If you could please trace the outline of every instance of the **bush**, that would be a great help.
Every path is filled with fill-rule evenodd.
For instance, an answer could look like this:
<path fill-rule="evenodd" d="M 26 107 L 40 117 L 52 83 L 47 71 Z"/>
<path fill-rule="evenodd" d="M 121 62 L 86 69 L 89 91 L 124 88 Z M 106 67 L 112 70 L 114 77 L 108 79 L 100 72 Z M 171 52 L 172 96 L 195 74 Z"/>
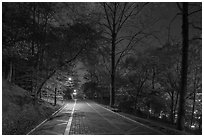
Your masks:
<path fill-rule="evenodd" d="M 125 101 L 119 102 L 119 106 L 118 106 L 121 111 L 123 112 L 132 113 L 134 109 L 132 108 L 133 104 L 133 102 L 128 100 L 129 101 Z"/>

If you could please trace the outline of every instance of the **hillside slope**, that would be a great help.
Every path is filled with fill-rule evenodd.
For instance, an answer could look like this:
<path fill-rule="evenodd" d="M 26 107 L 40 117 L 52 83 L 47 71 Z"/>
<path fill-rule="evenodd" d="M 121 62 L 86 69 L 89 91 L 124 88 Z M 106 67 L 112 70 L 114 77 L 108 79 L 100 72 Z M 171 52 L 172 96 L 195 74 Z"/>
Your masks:
<path fill-rule="evenodd" d="M 2 82 L 2 133 L 3 135 L 7 134 L 14 135 L 25 134 L 38 124 L 43 120 L 45 119 L 61 106 L 54 106 L 47 102 L 40 100 L 39 99 L 35 105 L 34 106 L 33 99 L 29 93 L 29 92 L 11 83 L 10 83 L 3 79 Z"/>

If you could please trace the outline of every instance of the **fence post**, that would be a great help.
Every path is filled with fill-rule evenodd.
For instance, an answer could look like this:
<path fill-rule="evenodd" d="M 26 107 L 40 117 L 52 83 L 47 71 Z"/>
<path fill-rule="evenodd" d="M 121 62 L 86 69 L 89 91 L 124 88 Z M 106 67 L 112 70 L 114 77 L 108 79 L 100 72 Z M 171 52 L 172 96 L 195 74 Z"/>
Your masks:
<path fill-rule="evenodd" d="M 55 96 L 54 100 L 54 104 L 55 106 L 57 102 L 57 98 L 56 95 L 57 89 L 55 87 Z"/>

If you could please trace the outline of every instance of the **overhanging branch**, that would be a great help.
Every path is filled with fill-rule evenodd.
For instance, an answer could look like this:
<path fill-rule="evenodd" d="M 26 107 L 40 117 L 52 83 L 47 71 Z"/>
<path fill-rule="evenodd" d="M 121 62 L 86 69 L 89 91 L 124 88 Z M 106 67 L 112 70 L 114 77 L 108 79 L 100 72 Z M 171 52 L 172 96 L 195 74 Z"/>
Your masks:
<path fill-rule="evenodd" d="M 47 81 L 48 80 L 57 72 L 57 70 L 71 62 L 76 59 L 83 50 L 85 48 L 81 48 L 76 54 L 74 57 L 67 61 L 66 61 L 57 68 L 50 73 L 44 80 L 39 87 L 38 92 L 37 90 L 37 94 L 39 94 L 43 86 Z"/>

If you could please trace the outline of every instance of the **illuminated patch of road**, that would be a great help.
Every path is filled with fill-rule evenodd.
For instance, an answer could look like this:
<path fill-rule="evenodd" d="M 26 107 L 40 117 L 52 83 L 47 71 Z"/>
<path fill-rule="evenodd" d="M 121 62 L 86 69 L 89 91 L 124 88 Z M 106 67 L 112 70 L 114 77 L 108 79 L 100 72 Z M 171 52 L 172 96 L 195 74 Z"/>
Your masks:
<path fill-rule="evenodd" d="M 65 130 L 64 135 L 69 135 L 70 130 L 73 117 L 75 107 L 76 103 L 76 98 L 75 101 L 71 114 L 71 115 L 68 121 L 68 123 Z"/>

